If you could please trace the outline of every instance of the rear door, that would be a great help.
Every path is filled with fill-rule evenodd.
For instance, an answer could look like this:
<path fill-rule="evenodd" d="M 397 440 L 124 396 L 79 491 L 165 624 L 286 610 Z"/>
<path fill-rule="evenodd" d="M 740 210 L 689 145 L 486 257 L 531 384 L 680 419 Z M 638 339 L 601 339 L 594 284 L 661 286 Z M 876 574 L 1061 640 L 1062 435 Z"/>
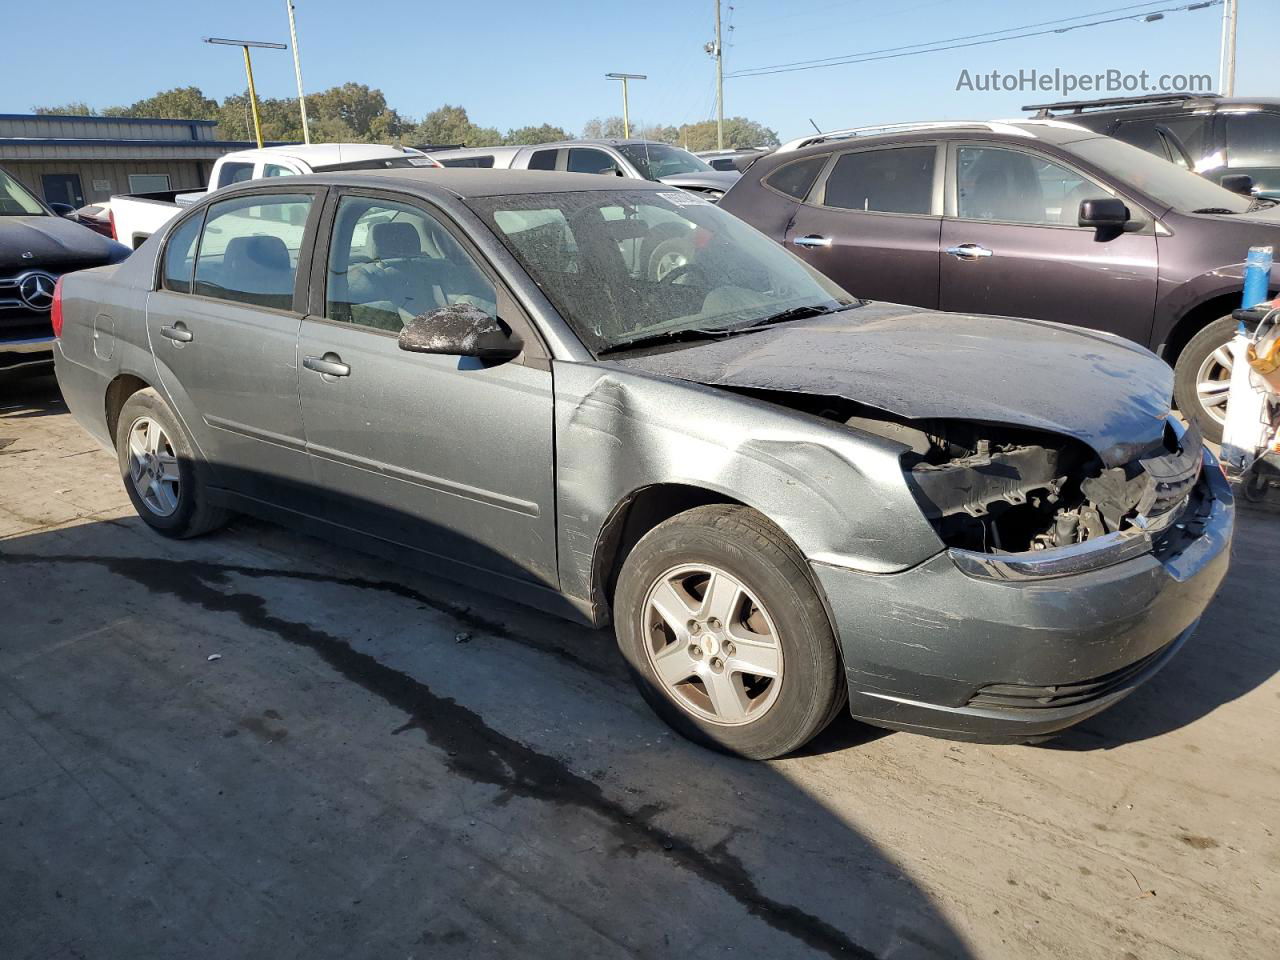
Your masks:
<path fill-rule="evenodd" d="M 478 569 L 547 586 L 556 586 L 552 378 L 548 358 L 531 326 L 493 273 L 447 217 L 424 203 L 394 194 L 350 190 L 332 197 L 326 216 L 329 249 L 318 251 L 315 269 L 325 282 L 301 328 L 300 398 L 307 439 L 327 517 L 380 538 Z M 502 363 L 401 351 L 397 337 L 406 319 L 460 301 L 497 315 L 522 337 L 525 353 Z"/>
<path fill-rule="evenodd" d="M 784 238 L 788 248 L 856 296 L 925 307 L 936 307 L 938 290 L 938 251 L 942 208 L 942 146 L 934 141 L 900 146 L 856 149 L 838 154 L 797 209 Z"/>
<path fill-rule="evenodd" d="M 1157 282 L 1157 253 L 1153 219 L 1127 199 L 1132 216 L 1148 221 L 1142 231 L 1103 236 L 1093 229 L 1077 226 L 1080 201 L 1117 196 L 1116 192 L 1038 151 L 996 143 L 954 142 L 948 159 L 947 214 L 942 227 L 941 310 L 1033 318 L 1093 327 L 1125 336 L 1146 345 L 1152 325 Z"/>
<path fill-rule="evenodd" d="M 183 220 L 169 235 L 162 256 L 160 284 L 149 296 L 147 312 L 148 333 L 161 384 L 211 465 L 219 484 L 260 499 L 280 501 L 294 484 L 311 480 L 298 397 L 297 339 L 310 263 L 311 241 L 324 192 L 311 188 L 278 193 L 253 193 L 214 203 Z"/>

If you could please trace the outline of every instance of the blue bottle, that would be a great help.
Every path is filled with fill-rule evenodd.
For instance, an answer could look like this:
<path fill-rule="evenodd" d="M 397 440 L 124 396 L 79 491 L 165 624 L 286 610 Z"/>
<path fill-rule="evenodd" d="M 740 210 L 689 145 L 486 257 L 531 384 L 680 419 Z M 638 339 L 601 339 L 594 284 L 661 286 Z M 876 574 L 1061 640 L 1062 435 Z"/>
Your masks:
<path fill-rule="evenodd" d="M 1273 248 L 1269 246 L 1254 246 L 1249 249 L 1246 261 L 1242 307 L 1248 309 L 1267 300 L 1270 281 L 1270 274 L 1273 262 Z"/>

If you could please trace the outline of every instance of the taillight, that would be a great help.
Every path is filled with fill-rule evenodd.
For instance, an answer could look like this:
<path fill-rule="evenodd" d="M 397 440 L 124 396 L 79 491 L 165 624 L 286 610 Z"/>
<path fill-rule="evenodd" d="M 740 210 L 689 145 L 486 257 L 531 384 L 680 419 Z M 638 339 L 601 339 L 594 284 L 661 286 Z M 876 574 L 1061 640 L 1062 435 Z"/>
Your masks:
<path fill-rule="evenodd" d="M 108 213 L 108 217 L 110 229 L 110 235 L 113 240 L 119 240 L 117 233 L 115 217 L 114 216 L 114 211 L 109 209 Z"/>
<path fill-rule="evenodd" d="M 63 281 L 60 277 L 55 284 L 50 311 L 50 320 L 54 336 L 60 338 L 63 325 L 62 298 L 62 285 Z"/>

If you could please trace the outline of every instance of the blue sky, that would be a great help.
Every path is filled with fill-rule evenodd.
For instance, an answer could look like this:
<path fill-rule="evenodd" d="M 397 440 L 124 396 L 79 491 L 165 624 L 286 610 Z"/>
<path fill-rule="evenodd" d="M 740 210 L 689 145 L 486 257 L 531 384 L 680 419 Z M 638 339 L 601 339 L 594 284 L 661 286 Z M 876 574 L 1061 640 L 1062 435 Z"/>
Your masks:
<path fill-rule="evenodd" d="M 629 3 L 425 2 L 418 0 L 296 0 L 305 81 L 309 90 L 353 80 L 381 88 L 399 111 L 418 117 L 445 102 L 465 105 L 476 123 L 504 128 L 546 121 L 577 130 L 588 118 L 621 112 L 618 85 L 602 76 L 611 70 L 649 74 L 649 80 L 632 84 L 632 122 L 687 122 L 713 116 L 713 70 L 701 45 L 712 37 L 712 0 L 647 0 Z M 1169 14 L 1159 23 L 1132 22 L 895 60 L 725 81 L 726 112 L 758 119 L 786 138 L 808 132 L 810 116 L 825 128 L 902 120 L 1005 117 L 1044 94 L 956 92 L 960 71 L 1062 70 L 1083 73 L 1114 68 L 1132 72 L 1217 74 L 1221 7 Z M 221 0 L 209 4 L 122 0 L 107 11 L 100 0 L 45 0 L 39 17 L 9 18 L 0 68 L 0 112 L 26 112 L 34 105 L 86 100 L 96 107 L 130 102 L 164 88 L 193 83 L 217 98 L 244 88 L 239 51 L 200 43 L 206 34 L 288 42 L 285 0 Z M 734 25 L 726 51 L 726 71 L 918 43 L 1116 8 L 1137 0 L 808 0 L 737 0 L 724 4 L 724 19 Z M 1280 4 L 1274 0 L 1240 0 L 1238 94 L 1280 96 L 1272 62 L 1264 52 L 1280 33 Z M 286 51 L 261 51 L 254 62 L 261 95 L 293 95 L 292 61 Z M 1151 9 L 1187 2 L 1166 0 Z"/>

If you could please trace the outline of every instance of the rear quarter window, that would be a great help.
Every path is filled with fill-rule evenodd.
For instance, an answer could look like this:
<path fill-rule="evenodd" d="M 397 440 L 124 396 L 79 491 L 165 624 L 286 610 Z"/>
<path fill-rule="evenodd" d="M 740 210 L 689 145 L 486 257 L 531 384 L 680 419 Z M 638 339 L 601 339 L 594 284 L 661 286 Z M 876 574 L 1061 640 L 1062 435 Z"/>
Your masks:
<path fill-rule="evenodd" d="M 192 216 L 177 227 L 170 236 L 166 244 L 161 281 L 162 288 L 173 292 L 190 293 L 192 288 L 192 279 L 196 255 L 196 244 L 200 234 L 204 219 L 202 213 Z"/>
<path fill-rule="evenodd" d="M 528 165 L 528 169 L 535 170 L 554 170 L 556 167 L 556 160 L 558 151 L 554 149 L 543 150 L 535 151 L 531 157 Z"/>
<path fill-rule="evenodd" d="M 798 160 L 782 165 L 764 178 L 763 182 L 773 189 L 795 199 L 802 200 L 806 197 L 817 177 L 829 159 L 830 153 Z"/>

